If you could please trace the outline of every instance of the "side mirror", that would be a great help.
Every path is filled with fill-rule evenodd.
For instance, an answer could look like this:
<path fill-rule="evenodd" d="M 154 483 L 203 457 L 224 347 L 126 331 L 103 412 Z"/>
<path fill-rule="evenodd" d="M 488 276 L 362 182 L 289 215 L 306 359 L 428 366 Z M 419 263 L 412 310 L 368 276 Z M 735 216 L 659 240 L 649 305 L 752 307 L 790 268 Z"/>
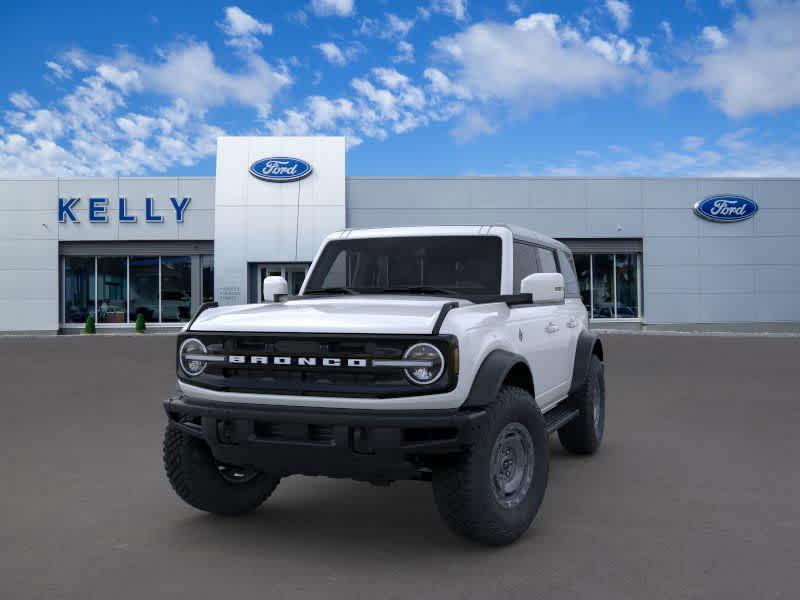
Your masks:
<path fill-rule="evenodd" d="M 563 303 L 565 300 L 565 287 L 563 275 L 559 273 L 536 273 L 523 278 L 520 285 L 520 293 L 531 293 L 534 304 Z"/>
<path fill-rule="evenodd" d="M 264 302 L 269 303 L 279 302 L 288 295 L 288 283 L 282 276 L 269 276 L 263 279 L 263 294 Z"/>

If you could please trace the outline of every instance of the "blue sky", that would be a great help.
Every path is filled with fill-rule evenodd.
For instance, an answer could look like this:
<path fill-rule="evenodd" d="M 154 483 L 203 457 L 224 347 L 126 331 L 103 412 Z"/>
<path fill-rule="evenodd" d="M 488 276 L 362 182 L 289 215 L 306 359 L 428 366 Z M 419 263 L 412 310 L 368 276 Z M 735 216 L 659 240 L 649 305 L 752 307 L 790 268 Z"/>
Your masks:
<path fill-rule="evenodd" d="M 308 0 L 301 2 L 176 3 L 6 2 L 0 8 L 0 175 L 213 175 L 217 135 L 347 135 L 349 175 L 633 175 L 800 176 L 800 0 L 676 0 L 672 2 L 635 2 L 631 0 L 528 1 L 426 0 L 422 1 Z"/>

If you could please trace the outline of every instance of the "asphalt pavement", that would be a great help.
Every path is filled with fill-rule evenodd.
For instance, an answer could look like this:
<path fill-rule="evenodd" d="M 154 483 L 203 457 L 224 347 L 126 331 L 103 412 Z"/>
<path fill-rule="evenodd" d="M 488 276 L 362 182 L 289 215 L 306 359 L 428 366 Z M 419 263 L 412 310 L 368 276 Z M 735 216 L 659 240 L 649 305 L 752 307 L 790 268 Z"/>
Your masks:
<path fill-rule="evenodd" d="M 161 444 L 165 420 L 160 401 L 174 390 L 173 335 L 0 338 L 0 598 L 150 599 L 159 598 L 502 598 L 662 599 L 687 598 L 797 598 L 800 593 L 800 502 L 798 366 L 800 339 L 723 337 L 605 336 L 607 363 L 607 426 L 605 443 L 596 457 L 570 457 L 552 439 L 550 480 L 543 506 L 531 530 L 515 545 L 494 550 L 453 537 L 437 516 L 429 483 L 405 482 L 386 487 L 331 479 L 294 477 L 282 481 L 274 496 L 255 514 L 236 520 L 205 515 L 181 503 L 162 474 Z"/>

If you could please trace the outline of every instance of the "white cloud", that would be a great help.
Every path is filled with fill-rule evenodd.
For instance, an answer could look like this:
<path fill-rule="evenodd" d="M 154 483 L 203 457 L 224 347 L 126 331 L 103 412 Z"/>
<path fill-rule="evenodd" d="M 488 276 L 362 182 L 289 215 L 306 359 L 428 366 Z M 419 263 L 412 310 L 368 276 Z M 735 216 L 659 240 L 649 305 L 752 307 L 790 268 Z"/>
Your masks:
<path fill-rule="evenodd" d="M 797 25 L 800 21 L 800 2 L 756 2 L 751 16 L 737 15 L 731 32 L 724 36 L 728 43 L 711 49 L 697 57 L 697 70 L 694 74 L 682 75 L 680 79 L 689 81 L 683 86 L 704 91 L 728 116 L 739 117 L 758 112 L 774 112 L 800 106 L 800 37 L 797 33 Z"/>
<path fill-rule="evenodd" d="M 741 129 L 729 132 L 712 142 L 696 136 L 683 136 L 679 149 L 658 143 L 643 151 L 624 153 L 621 158 L 610 158 L 606 152 L 582 151 L 576 153 L 582 160 L 546 166 L 543 171 L 552 175 L 562 174 L 568 171 L 572 175 L 629 176 L 699 176 L 722 177 L 795 177 L 800 170 L 800 149 L 789 143 L 782 144 L 771 141 L 768 135 L 757 137 L 758 133 L 750 129 Z"/>
<path fill-rule="evenodd" d="M 435 94 L 443 96 L 451 96 L 462 100 L 466 100 L 472 97 L 471 93 L 463 86 L 453 83 L 447 75 L 435 68 L 427 68 L 424 72 L 424 76 L 429 82 L 429 88 Z"/>
<path fill-rule="evenodd" d="M 54 61 L 46 61 L 45 64 L 47 67 L 57 79 L 66 79 L 70 78 L 71 74 L 69 70 L 60 64 Z"/>
<path fill-rule="evenodd" d="M 660 22 L 660 27 L 663 32 L 666 39 L 667 43 L 672 43 L 673 39 L 673 32 L 672 27 L 670 21 L 664 20 Z"/>
<path fill-rule="evenodd" d="M 206 122 L 208 108 L 233 104 L 249 106 L 262 118 L 268 117 L 272 97 L 292 81 L 284 69 L 272 67 L 261 57 L 249 52 L 240 54 L 241 69 L 233 72 L 220 67 L 206 43 L 189 42 L 160 51 L 153 61 L 122 51 L 113 57 L 100 57 L 75 48 L 50 62 L 75 75 L 73 82 L 63 77 L 59 85 L 72 85 L 63 97 L 44 106 L 25 92 L 15 92 L 9 100 L 14 109 L 2 115 L 9 130 L 0 130 L 0 173 L 7 175 L 128 175 L 163 172 L 177 165 L 191 165 L 215 152 L 216 138 L 225 133 L 222 129 Z M 146 95 L 146 110 L 132 111 L 127 107 L 138 95 Z M 59 71 L 48 65 L 52 73 Z"/>
<path fill-rule="evenodd" d="M 619 32 L 623 33 L 630 28 L 631 20 L 632 10 L 629 4 L 622 0 L 606 0 L 606 7 L 607 9 L 614 19 Z"/>
<path fill-rule="evenodd" d="M 398 53 L 392 57 L 392 61 L 396 63 L 415 63 L 414 52 L 414 46 L 410 43 L 404 40 L 398 42 L 396 49 Z"/>
<path fill-rule="evenodd" d="M 576 29 L 561 23 L 560 17 L 553 14 L 535 13 L 510 25 L 487 22 L 476 24 L 453 36 L 441 38 L 433 43 L 442 59 L 455 65 L 455 76 L 448 76 L 472 95 L 482 100 L 500 99 L 524 106 L 535 104 L 548 105 L 562 98 L 599 94 L 622 85 L 631 74 L 629 63 L 636 62 L 637 51 L 630 42 L 616 36 L 587 42 Z"/>
<path fill-rule="evenodd" d="M 463 104 L 446 99 L 433 93 L 427 94 L 425 90 L 413 84 L 408 76 L 390 67 L 379 67 L 371 70 L 368 74 L 353 79 L 350 84 L 355 93 L 353 97 L 332 99 L 322 96 L 312 96 L 306 99 L 301 109 L 286 109 L 279 117 L 265 121 L 266 130 L 276 135 L 327 134 L 346 135 L 349 148 L 358 145 L 366 138 L 384 140 L 390 133 L 399 134 L 408 132 L 434 121 L 445 121 L 460 113 L 463 109 Z"/>
<path fill-rule="evenodd" d="M 497 130 L 481 113 L 476 110 L 471 110 L 464 114 L 457 125 L 451 130 L 451 134 L 457 142 L 464 143 L 482 135 L 491 135 Z"/>
<path fill-rule="evenodd" d="M 443 14 L 450 16 L 457 21 L 461 21 L 467 19 L 467 0 L 432 0 L 429 9 L 431 12 Z"/>
<path fill-rule="evenodd" d="M 337 16 L 344 17 L 352 15 L 354 11 L 354 4 L 353 0 L 311 0 L 311 9 L 314 14 L 318 16 Z"/>
<path fill-rule="evenodd" d="M 12 92 L 9 96 L 9 100 L 14 107 L 20 110 L 29 110 L 38 105 L 38 101 L 25 91 Z"/>
<path fill-rule="evenodd" d="M 273 26 L 269 23 L 265 23 L 260 21 L 236 6 L 230 6 L 225 8 L 225 19 L 217 25 L 230 38 L 225 42 L 230 46 L 242 48 L 251 51 L 261 48 L 263 43 L 257 37 L 263 35 L 271 35 L 273 31 Z"/>
<path fill-rule="evenodd" d="M 402 38 L 406 36 L 414 26 L 414 19 L 403 19 L 392 13 L 388 13 L 386 16 L 388 29 L 392 36 Z"/>
<path fill-rule="evenodd" d="M 313 46 L 321 51 L 324 57 L 328 62 L 337 66 L 343 66 L 354 60 L 362 51 L 362 47 L 357 45 L 352 45 L 345 48 L 340 48 L 335 42 L 325 42 Z"/>
<path fill-rule="evenodd" d="M 694 152 L 700 149 L 704 145 L 705 141 L 703 137 L 697 136 L 686 136 L 682 138 L 681 144 L 684 151 L 690 152 Z"/>
<path fill-rule="evenodd" d="M 508 0 L 506 7 L 509 13 L 515 16 L 519 16 L 522 11 L 520 4 L 512 0 Z"/>
<path fill-rule="evenodd" d="M 727 37 L 715 26 L 705 26 L 702 31 L 702 38 L 711 45 L 713 49 L 718 50 L 724 48 L 728 45 Z"/>

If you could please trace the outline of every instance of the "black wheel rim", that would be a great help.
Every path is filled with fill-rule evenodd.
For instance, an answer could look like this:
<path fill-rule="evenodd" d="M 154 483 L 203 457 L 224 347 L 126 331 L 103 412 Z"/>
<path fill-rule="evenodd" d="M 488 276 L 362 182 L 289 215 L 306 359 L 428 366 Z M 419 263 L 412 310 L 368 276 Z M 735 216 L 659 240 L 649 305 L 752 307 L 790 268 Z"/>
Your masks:
<path fill-rule="evenodd" d="M 217 463 L 217 468 L 218 472 L 223 479 L 228 482 L 234 484 L 242 484 L 253 480 L 258 476 L 259 472 L 254 469 L 221 464 Z"/>
<path fill-rule="evenodd" d="M 520 423 L 514 422 L 506 425 L 501 431 L 496 440 L 492 451 L 490 467 L 490 483 L 496 500 L 503 508 L 512 508 L 522 502 L 529 490 L 532 482 L 535 464 L 535 453 L 532 438 L 527 428 Z"/>

